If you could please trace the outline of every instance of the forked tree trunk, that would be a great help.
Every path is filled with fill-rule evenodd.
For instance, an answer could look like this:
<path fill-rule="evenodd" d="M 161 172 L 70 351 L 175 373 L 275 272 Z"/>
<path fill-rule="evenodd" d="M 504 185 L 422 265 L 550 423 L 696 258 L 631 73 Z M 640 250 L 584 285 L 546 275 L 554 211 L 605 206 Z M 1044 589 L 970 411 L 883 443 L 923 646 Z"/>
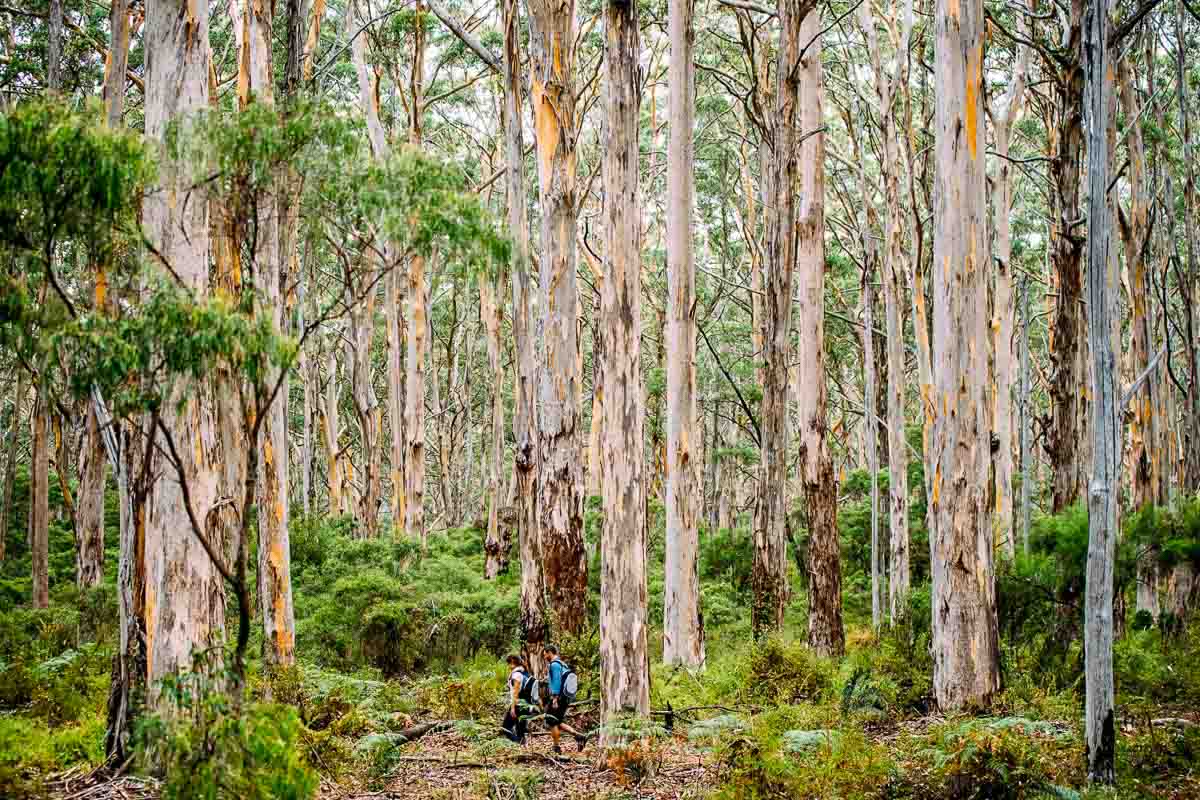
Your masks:
<path fill-rule="evenodd" d="M 266 386 L 271 387 L 281 378 L 284 382 L 274 400 L 263 412 L 256 443 L 257 457 L 256 503 L 258 508 L 258 595 L 264 631 L 263 656 L 268 667 L 285 667 L 295 663 L 294 617 L 290 568 L 287 409 L 287 377 L 273 370 L 266 374 Z M 255 284 L 263 294 L 261 302 L 275 329 L 282 332 L 287 316 L 284 269 L 280 246 L 279 204 L 274 191 L 267 191 L 257 199 L 257 219 L 253 239 Z M 274 5 L 267 0 L 245 0 L 242 64 L 248 65 L 247 84 L 250 94 L 244 101 L 274 106 L 274 86 L 272 60 Z M 284 177 L 281 173 L 276 186 L 285 187 Z"/>
<path fill-rule="evenodd" d="M 821 655 L 840 656 L 845 645 L 842 611 L 840 548 L 837 525 L 838 487 L 827 439 L 827 399 L 824 338 L 825 234 L 824 195 L 823 71 L 820 16 L 813 10 L 800 23 L 799 39 L 802 48 L 798 68 L 799 131 L 803 137 L 798 148 L 799 191 L 796 227 L 796 280 L 799 299 L 796 326 L 799 333 L 798 363 L 800 466 L 810 536 L 807 563 L 810 594 L 808 644 Z"/>
<path fill-rule="evenodd" d="M 667 469 L 665 577 L 663 659 L 668 664 L 703 665 L 705 658 L 704 636 L 701 618 L 698 570 L 698 524 L 702 493 L 693 447 L 702 444 L 697 432 L 696 371 L 695 265 L 693 249 L 694 159 L 693 131 L 694 121 L 694 0 L 670 0 L 668 25 L 671 51 L 669 65 L 669 132 L 667 173 L 668 303 L 667 357 Z"/>
<path fill-rule="evenodd" d="M 603 162 L 609 269 L 602 291 L 606 400 L 604 407 L 604 462 L 600 634 L 602 720 L 609 724 L 621 714 L 647 715 L 649 711 L 650 682 L 647 643 L 648 622 L 645 517 L 646 481 L 643 437 L 645 414 L 640 366 L 641 344 L 641 220 L 638 190 L 640 101 L 638 9 L 636 0 L 610 0 L 606 5 L 607 146 Z M 601 747 L 618 742 L 606 724 L 601 730 Z"/>
<path fill-rule="evenodd" d="M 213 382 L 204 381 L 177 392 L 165 402 L 161 433 L 154 433 L 163 449 L 173 442 L 180 456 L 183 482 L 166 455 L 159 455 L 158 477 L 151 491 L 145 518 L 145 624 L 149 699 L 152 707 L 164 709 L 160 680 L 193 666 L 193 658 L 222 641 L 225 621 L 225 585 L 194 532 L 184 504 L 185 486 L 197 519 L 207 528 L 203 532 L 219 554 L 226 552 L 228 510 L 219 508 L 221 489 L 221 434 Z M 149 66 L 146 84 L 146 136 L 152 141 L 162 140 L 169 125 L 178 124 L 182 135 L 189 135 L 193 116 L 208 105 L 208 7 L 171 0 L 151 0 L 147 4 L 145 42 Z M 209 205 L 202 199 L 187 196 L 195 182 L 186 165 L 166 160 L 159 175 L 163 190 L 148 194 L 143 210 L 147 238 L 197 299 L 208 293 L 210 248 Z M 213 652 L 213 662 L 220 662 L 219 653 Z"/>
<path fill-rule="evenodd" d="M 31 554 L 32 588 L 32 604 L 34 608 L 49 608 L 48 541 L 49 515 L 49 429 L 50 417 L 46 384 L 42 379 L 36 389 L 34 412 L 32 418 L 31 449 L 29 539 Z"/>
<path fill-rule="evenodd" d="M 1109 84 L 1113 71 L 1107 37 L 1107 2 L 1096 0 L 1088 4 L 1085 20 L 1084 48 L 1088 117 L 1088 247 L 1087 292 L 1089 308 L 1088 329 L 1095 383 L 1091 402 L 1094 466 L 1088 497 L 1089 524 L 1084 631 L 1085 671 L 1085 728 L 1089 783 L 1110 784 L 1114 783 L 1116 741 L 1113 666 L 1113 592 L 1120 455 L 1120 435 L 1112 325 L 1117 303 L 1117 274 L 1109 254 L 1110 215 L 1107 199 L 1108 170 L 1107 126 L 1109 115 Z"/>
<path fill-rule="evenodd" d="M 576 244 L 576 182 L 575 7 L 573 0 L 529 0 L 531 99 L 533 107 L 542 220 L 540 280 L 542 324 L 541 408 L 537 478 L 541 552 L 547 590 L 557 625 L 568 632 L 580 632 L 587 620 L 587 566 L 582 534 L 582 467 L 580 455 L 578 394 L 581 377 L 577 360 L 578 314 Z"/>
<path fill-rule="evenodd" d="M 998 637 L 988 494 L 990 436 L 986 404 L 988 339 L 986 270 L 985 149 L 983 106 L 983 0 L 938 0 L 935 16 L 935 135 L 936 170 L 935 197 L 933 366 L 937 408 L 932 439 L 934 472 L 931 477 L 935 520 L 931 541 L 934 689 L 939 706 L 946 710 L 988 705 L 999 688 Z"/>
<path fill-rule="evenodd" d="M 504 43 L 503 68 L 506 202 L 510 235 L 513 239 L 512 290 L 512 331 L 515 353 L 513 436 L 515 444 L 514 461 L 514 481 L 521 581 L 520 635 L 527 661 L 536 674 L 542 674 L 541 647 L 548 635 L 545 584 L 541 558 L 540 527 L 536 504 L 539 459 L 536 399 L 537 364 L 531 320 L 532 290 L 530 276 L 529 234 L 524 177 L 524 157 L 521 102 L 522 95 L 518 0 L 503 0 L 501 6 Z"/>

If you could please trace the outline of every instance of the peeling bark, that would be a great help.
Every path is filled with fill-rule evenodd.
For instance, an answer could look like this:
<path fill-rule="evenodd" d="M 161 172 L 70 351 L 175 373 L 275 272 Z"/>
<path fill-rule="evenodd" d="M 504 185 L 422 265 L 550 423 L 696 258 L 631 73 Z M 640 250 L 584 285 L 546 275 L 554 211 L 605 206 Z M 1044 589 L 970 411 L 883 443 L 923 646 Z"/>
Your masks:
<path fill-rule="evenodd" d="M 191 528 L 177 471 L 160 455 L 159 476 L 151 491 L 145 516 L 145 621 L 147 672 L 151 707 L 164 708 L 159 683 L 165 677 L 190 669 L 202 652 L 222 642 L 225 619 L 225 588 L 218 572 Z M 148 0 L 145 43 L 148 56 L 146 131 L 149 140 L 161 140 L 169 124 L 178 123 L 186 136 L 193 116 L 208 104 L 208 7 L 171 0 Z M 203 381 L 184 390 L 178 387 L 165 405 L 160 440 L 170 438 L 178 449 L 184 480 L 198 519 L 206 526 L 205 535 L 221 553 L 228 541 L 221 499 L 222 437 L 214 382 Z M 209 291 L 210 228 L 208 203 L 187 197 L 194 183 L 186 165 L 168 160 L 159 175 L 163 190 L 148 194 L 144 206 L 144 224 L 149 240 L 195 296 L 202 297 Z"/>
<path fill-rule="evenodd" d="M 983 5 L 981 1 L 938 0 L 935 16 L 935 226 L 933 278 L 933 369 L 937 410 L 932 433 L 934 471 L 931 477 L 935 528 L 931 534 L 932 614 L 934 689 L 939 706 L 945 710 L 988 705 L 999 688 L 998 646 L 991 521 L 987 504 L 990 452 L 990 437 L 986 399 L 988 378 L 987 351 L 986 220 L 984 186 L 985 141 L 982 97 L 983 63 Z"/>
<path fill-rule="evenodd" d="M 667 446 L 666 537 L 663 654 L 664 663 L 702 666 L 705 660 L 704 636 L 700 608 L 698 568 L 698 524 L 702 487 L 698 480 L 698 465 L 693 455 L 693 443 L 699 444 L 696 393 L 696 302 L 692 220 L 694 200 L 694 0 L 672 0 L 669 5 L 670 62 L 669 132 L 667 172 L 668 305 L 667 352 Z"/>
<path fill-rule="evenodd" d="M 840 552 L 837 524 L 838 485 L 828 444 L 827 399 L 824 334 L 825 236 L 824 197 L 825 192 L 822 47 L 820 15 L 814 11 L 807 14 L 799 26 L 799 41 L 804 43 L 798 66 L 799 133 L 804 137 L 798 146 L 799 175 L 796 229 L 796 281 L 799 298 L 796 325 L 799 335 L 797 374 L 801 480 L 805 498 L 810 539 L 808 548 L 809 608 L 808 643 L 816 652 L 828 656 L 842 655 L 845 645 L 842 611 Z"/>
<path fill-rule="evenodd" d="M 1111 218 L 1107 197 L 1109 166 L 1108 143 L 1109 91 L 1113 70 L 1107 39 L 1107 3 L 1102 0 L 1087 5 L 1083 51 L 1085 57 L 1088 119 L 1088 230 L 1087 292 L 1089 309 L 1088 330 L 1094 380 L 1091 409 L 1092 419 L 1094 466 L 1088 494 L 1089 527 L 1084 624 L 1085 681 L 1085 729 L 1089 784 L 1112 784 L 1115 780 L 1115 746 L 1113 655 L 1113 593 L 1120 458 L 1120 431 L 1117 404 L 1118 389 L 1112 333 L 1118 289 L 1115 261 L 1108 256 Z"/>
<path fill-rule="evenodd" d="M 778 10 L 780 25 L 775 105 L 771 126 L 772 152 L 769 183 L 773 202 L 766 203 L 766 284 L 763 299 L 764 356 L 759 481 L 754 537 L 752 628 L 757 639 L 781 628 L 788 591 L 785 529 L 786 519 L 788 421 L 787 416 L 787 383 L 797 239 L 795 188 L 799 180 L 796 148 L 802 25 L 813 4 L 796 0 L 780 0 Z"/>
<path fill-rule="evenodd" d="M 557 625 L 570 632 L 579 632 L 587 622 L 587 566 L 582 533 L 582 466 L 579 449 L 579 396 L 577 270 L 575 244 L 577 211 L 576 182 L 575 4 L 569 0 L 528 0 L 530 35 L 530 93 L 533 109 L 542 219 L 540 276 L 542 357 L 540 375 L 540 408 L 537 474 L 539 533 L 546 586 Z"/>
<path fill-rule="evenodd" d="M 609 724 L 621 714 L 648 715 L 650 684 L 647 640 L 648 625 L 645 514 L 647 483 L 644 443 L 645 412 L 641 371 L 641 217 L 638 191 L 640 83 L 638 78 L 639 44 L 637 0 L 608 0 L 605 9 L 606 30 L 607 146 L 603 161 L 608 274 L 603 284 L 601 324 L 604 331 L 604 373 L 607 392 L 604 407 L 604 466 L 600 612 L 601 716 Z M 615 743 L 607 725 L 601 728 L 601 747 Z"/>

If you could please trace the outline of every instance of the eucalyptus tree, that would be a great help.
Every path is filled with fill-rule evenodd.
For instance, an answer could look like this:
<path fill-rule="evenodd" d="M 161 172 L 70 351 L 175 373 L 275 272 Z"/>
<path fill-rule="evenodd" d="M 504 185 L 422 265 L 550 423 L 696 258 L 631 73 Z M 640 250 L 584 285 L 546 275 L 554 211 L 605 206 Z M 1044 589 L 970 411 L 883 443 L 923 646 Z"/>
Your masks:
<path fill-rule="evenodd" d="M 985 145 L 982 95 L 984 14 L 982 0 L 937 0 L 935 15 L 935 187 L 932 350 L 937 412 L 932 429 L 932 488 L 934 529 L 931 534 L 933 685 L 938 705 L 947 710 L 988 705 L 999 688 L 999 661 L 991 522 L 987 500 L 990 436 L 986 405 L 988 332 L 986 271 Z"/>

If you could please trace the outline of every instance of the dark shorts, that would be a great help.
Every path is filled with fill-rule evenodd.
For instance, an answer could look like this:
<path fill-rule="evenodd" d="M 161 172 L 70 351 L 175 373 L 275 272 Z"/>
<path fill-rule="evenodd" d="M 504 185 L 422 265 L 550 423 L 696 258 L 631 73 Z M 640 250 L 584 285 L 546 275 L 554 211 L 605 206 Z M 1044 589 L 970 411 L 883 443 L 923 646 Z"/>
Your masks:
<path fill-rule="evenodd" d="M 501 723 L 501 727 L 503 735 L 510 740 L 519 744 L 523 743 L 526 736 L 528 724 L 527 718 L 521 714 L 514 716 L 510 708 L 506 713 Z"/>
<path fill-rule="evenodd" d="M 546 725 L 551 728 L 558 727 L 564 720 L 570 705 L 563 697 L 552 698 L 547 704 L 546 709 Z"/>

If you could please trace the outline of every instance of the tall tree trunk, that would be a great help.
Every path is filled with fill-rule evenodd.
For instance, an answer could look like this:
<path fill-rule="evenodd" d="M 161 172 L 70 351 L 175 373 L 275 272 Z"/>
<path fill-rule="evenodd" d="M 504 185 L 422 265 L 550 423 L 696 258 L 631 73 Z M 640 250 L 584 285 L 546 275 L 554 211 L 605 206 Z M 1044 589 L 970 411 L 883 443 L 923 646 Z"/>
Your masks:
<path fill-rule="evenodd" d="M 1023 107 L 1026 75 L 1030 56 L 1028 47 L 1018 46 L 1019 50 L 1012 78 L 1001 107 L 988 110 L 992 119 L 997 160 L 993 199 L 994 240 L 992 256 L 997 263 L 994 284 L 993 350 L 995 362 L 993 397 L 993 432 L 999 443 L 994 465 L 995 477 L 994 483 L 995 511 L 993 540 L 1011 560 L 1015 555 L 1015 544 L 1013 506 L 1014 441 L 1013 430 L 1013 398 L 1015 358 L 1014 345 L 1015 321 L 1014 271 L 1012 263 L 1011 211 L 1013 206 L 1011 168 L 1009 154 L 1011 134 Z M 1017 14 L 1019 32 L 1024 35 L 1028 28 L 1023 11 Z"/>
<path fill-rule="evenodd" d="M 48 391 L 44 378 L 39 378 L 32 419 L 29 533 L 32 574 L 32 604 L 34 608 L 49 608 L 48 542 L 49 512 L 49 433 L 50 419 Z"/>
<path fill-rule="evenodd" d="M 46 85 L 50 94 L 58 95 L 62 88 L 62 64 L 64 15 L 63 0 L 49 0 L 46 76 Z"/>
<path fill-rule="evenodd" d="M 263 657 L 269 667 L 285 667 L 294 663 L 294 617 L 290 568 L 287 413 L 287 377 L 271 370 L 266 376 L 266 385 L 271 388 L 280 378 L 284 382 L 272 403 L 263 410 L 264 418 L 258 427 L 256 495 L 258 531 L 258 595 L 264 630 Z M 280 246 L 279 207 L 276 192 L 272 190 L 257 198 L 257 219 L 253 238 L 255 282 L 263 295 L 261 302 L 275 329 L 282 332 L 287 315 L 284 270 Z M 266 0 L 246 0 L 244 10 L 243 64 L 247 65 L 247 87 L 250 93 L 243 103 L 254 102 L 274 106 L 272 55 L 274 4 Z M 285 187 L 285 176 L 280 174 L 276 184 Z"/>
<path fill-rule="evenodd" d="M 1021 536 L 1023 552 L 1028 556 L 1030 549 L 1030 534 L 1033 485 L 1036 481 L 1036 466 L 1033 460 L 1031 444 L 1032 406 L 1032 398 L 1029 330 L 1030 326 L 1030 281 L 1027 277 L 1022 283 L 1021 302 L 1020 377 L 1021 417 L 1020 429 L 1021 471 Z"/>
<path fill-rule="evenodd" d="M 98 585 L 103 577 L 104 545 L 104 514 L 105 454 L 94 404 L 87 402 L 85 414 L 85 427 L 79 467 L 79 486 L 75 517 L 77 546 L 76 575 L 78 588 L 85 589 Z"/>
<path fill-rule="evenodd" d="M 503 285 L 501 281 L 493 282 L 491 278 L 483 276 L 479 280 L 480 312 L 487 334 L 487 344 L 491 385 L 491 418 L 486 502 L 488 510 L 487 531 L 484 545 L 485 555 L 485 577 L 491 579 L 499 575 L 507 565 L 508 543 L 501 535 L 499 511 L 503 461 L 504 413 L 504 370 L 501 355 L 501 334 L 500 330 L 502 313 L 497 298 L 502 295 Z"/>
<path fill-rule="evenodd" d="M 908 51 L 913 19 L 912 0 L 906 0 L 903 11 L 898 7 L 888 12 L 887 23 L 896 52 L 893 72 L 889 75 L 883 68 L 873 14 L 866 3 L 860 10 L 870 49 L 882 127 L 884 154 L 881 166 L 886 206 L 885 253 L 883 279 L 886 331 L 887 390 L 886 394 L 887 446 L 889 469 L 889 521 L 891 576 L 889 587 L 889 618 L 893 623 L 903 614 L 910 583 L 907 468 L 908 464 L 904 407 L 906 379 L 902 308 L 904 301 L 903 277 L 908 273 L 908 232 L 907 215 L 900 202 L 900 182 L 902 161 L 900 151 L 899 110 L 896 106 L 897 90 L 908 81 Z M 877 436 L 872 438 L 871 446 L 876 447 Z"/>
<path fill-rule="evenodd" d="M 1187 359 L 1183 373 L 1187 381 L 1182 400 L 1182 449 L 1180 453 L 1180 488 L 1192 496 L 1200 489 L 1200 340 L 1200 321 L 1196 316 L 1196 307 L 1200 300 L 1200 229 L 1197 224 L 1197 216 L 1200 211 L 1194 160 L 1195 156 L 1187 66 L 1191 63 L 1187 54 L 1188 41 L 1184 24 L 1185 10 L 1183 2 L 1176 5 L 1175 26 L 1175 62 L 1176 94 L 1179 111 L 1183 173 L 1183 211 L 1185 258 L 1183 269 L 1177 272 L 1180 293 L 1183 297 L 1183 344 Z M 1195 591 L 1196 571 L 1191 562 L 1184 560 L 1174 567 L 1169 586 L 1169 601 L 1172 613 L 1182 620 L 1191 609 Z"/>
<path fill-rule="evenodd" d="M 404 475 L 405 441 L 404 416 L 405 391 L 404 372 L 405 322 L 403 317 L 405 280 L 400 271 L 393 268 L 385 280 L 387 340 L 388 391 L 391 445 L 390 456 L 393 524 L 396 532 L 402 530 L 405 522 L 405 479 Z"/>
<path fill-rule="evenodd" d="M 25 371 L 18 368 L 14 389 L 11 422 L 8 430 L 3 489 L 3 493 L 0 499 L 0 564 L 6 558 L 6 544 L 10 523 L 10 518 L 13 502 L 17 446 L 20 438 L 19 431 L 22 421 L 22 410 L 27 392 Z"/>
<path fill-rule="evenodd" d="M 862 278 L 863 310 L 862 339 L 863 353 L 864 425 L 866 432 L 866 460 L 871 482 L 870 496 L 871 508 L 871 576 L 872 626 L 877 632 L 882 626 L 882 558 L 879 525 L 879 488 L 878 484 L 879 460 L 876 403 L 877 381 L 875 365 L 873 276 L 874 260 L 872 254 L 865 254 L 866 267 Z M 864 239 L 871 239 L 871 232 L 864 232 Z"/>
<path fill-rule="evenodd" d="M 797 172 L 796 135 L 801 47 L 801 27 L 813 4 L 796 0 L 779 0 L 780 37 L 776 75 L 776 102 L 771 127 L 770 186 L 774 194 L 766 216 L 766 284 L 763 299 L 764 346 L 759 483 L 754 535 L 752 628 L 757 639 L 781 628 L 788 591 L 785 529 L 787 482 L 787 382 L 797 238 L 795 219 Z"/>
<path fill-rule="evenodd" d="M 842 612 L 840 549 L 837 525 L 838 488 L 827 440 L 827 412 L 824 340 L 824 301 L 825 269 L 823 88 L 822 49 L 819 14 L 810 11 L 800 24 L 799 41 L 803 43 L 796 69 L 798 75 L 799 129 L 803 137 L 798 148 L 799 191 L 795 237 L 799 305 L 796 325 L 799 335 L 798 360 L 800 465 L 810 537 L 807 564 L 810 591 L 808 644 L 822 655 L 841 655 L 845 646 Z"/>
<path fill-rule="evenodd" d="M 1130 334 L 1134 373 L 1150 368 L 1154 338 L 1149 312 L 1150 291 L 1146 263 L 1148 245 L 1150 193 L 1147 184 L 1144 140 L 1140 122 L 1126 128 L 1130 194 L 1128 211 L 1118 203 L 1118 221 L 1125 261 L 1130 276 L 1129 291 L 1132 310 Z M 1167 504 L 1159 482 L 1161 453 L 1156 429 L 1164 423 L 1157 415 L 1159 383 L 1151 376 L 1135 391 L 1130 426 L 1132 503 L 1135 509 Z M 1137 611 L 1147 611 L 1157 621 L 1159 614 L 1157 552 L 1151 548 L 1137 562 Z M 1117 65 L 1118 96 L 1127 120 L 1140 119 L 1141 109 L 1128 58 L 1122 58 Z"/>
<path fill-rule="evenodd" d="M 540 527 L 536 504 L 539 461 L 537 415 L 537 363 L 531 319 L 532 290 L 530 276 L 529 233 L 524 176 L 524 155 L 521 106 L 522 90 L 518 0 L 503 0 L 501 6 L 504 44 L 503 67 L 506 202 L 510 234 L 513 239 L 512 268 L 512 333 L 515 351 L 513 436 L 514 440 L 514 476 L 521 582 L 520 634 L 526 656 L 536 673 L 541 674 L 541 647 L 548 634 L 545 583 L 541 556 Z"/>
<path fill-rule="evenodd" d="M 334 341 L 328 345 L 327 357 L 328 361 L 324 403 L 322 415 L 322 439 L 325 446 L 328 487 L 329 514 L 335 516 L 345 513 L 345 473 L 342 467 L 343 460 L 340 448 L 340 414 L 339 409 L 340 393 L 338 381 L 337 358 L 337 333 L 330 338 Z"/>
<path fill-rule="evenodd" d="M 704 637 L 700 609 L 698 566 L 698 521 L 702 492 L 692 446 L 703 443 L 697 435 L 695 279 L 692 227 L 694 196 L 694 64 L 694 0 L 670 0 L 668 24 L 671 48 L 669 66 L 669 131 L 667 175 L 668 300 L 669 316 L 667 334 L 667 491 L 663 661 L 700 667 L 705 661 Z"/>
<path fill-rule="evenodd" d="M 1071 0 L 1066 35 L 1066 61 L 1054 79 L 1055 109 L 1050 131 L 1051 157 L 1050 165 L 1051 261 L 1057 284 L 1057 298 L 1054 305 L 1051 356 L 1053 370 L 1051 382 L 1052 424 L 1048 448 L 1053 472 L 1052 509 L 1057 512 L 1078 501 L 1082 496 L 1089 457 L 1084 389 L 1087 385 L 1083 299 L 1082 237 L 1078 235 L 1081 148 L 1083 141 L 1083 72 L 1080 62 L 1080 43 L 1083 0 Z"/>
<path fill-rule="evenodd" d="M 1088 115 L 1088 259 L 1087 272 L 1089 344 L 1092 356 L 1095 384 L 1092 396 L 1092 419 L 1094 467 L 1088 494 L 1089 527 L 1084 630 L 1085 672 L 1085 720 L 1089 783 L 1112 784 L 1115 779 L 1115 733 L 1113 661 L 1113 592 L 1120 451 L 1117 390 L 1112 324 L 1117 302 L 1117 276 L 1109 256 L 1110 213 L 1106 194 L 1109 174 L 1107 135 L 1109 112 L 1108 86 L 1113 70 L 1107 39 L 1107 2 L 1093 0 L 1087 6 L 1084 45 Z"/>
<path fill-rule="evenodd" d="M 931 535 L 932 617 L 935 695 L 940 707 L 947 711 L 972 706 L 987 706 L 999 688 L 998 646 L 991 521 L 987 504 L 990 445 L 986 400 L 988 378 L 987 355 L 986 218 L 984 193 L 983 42 L 983 0 L 938 0 L 935 16 L 936 175 L 935 196 L 933 365 L 937 407 L 932 442 L 935 469 L 932 476 L 935 528 Z"/>
<path fill-rule="evenodd" d="M 541 552 L 549 599 L 557 624 L 567 632 L 580 632 L 587 620 L 587 566 L 582 533 L 582 476 L 578 430 L 580 419 L 578 404 L 580 377 L 577 355 L 576 172 L 575 15 L 575 2 L 555 0 L 528 0 L 530 35 L 530 94 L 533 107 L 542 219 L 540 279 L 543 345 L 540 384 L 541 408 L 537 481 Z"/>
<path fill-rule="evenodd" d="M 602 291 L 606 400 L 604 407 L 604 465 L 600 630 L 602 720 L 611 724 L 622 712 L 644 717 L 649 711 L 650 681 L 647 642 L 648 621 L 645 520 L 646 481 L 643 437 L 645 414 L 640 366 L 641 344 L 641 216 L 638 190 L 640 101 L 638 8 L 636 0 L 610 0 L 606 5 L 607 144 L 603 163 L 609 270 Z M 601 729 L 602 747 L 615 742 L 608 725 Z"/>
<path fill-rule="evenodd" d="M 404 428 L 406 438 L 405 459 L 405 527 L 408 536 L 420 541 L 423 549 L 427 546 L 427 532 L 424 511 L 425 479 L 425 437 L 426 354 L 428 347 L 428 315 L 429 289 L 424 255 L 417 254 L 410 257 L 406 288 L 408 304 L 406 317 L 410 328 L 407 340 L 405 388 L 406 394 Z M 422 19 L 419 15 L 415 29 L 412 68 L 410 76 L 410 113 L 408 137 L 410 144 L 421 147 L 423 139 L 422 125 L 424 110 L 424 69 L 426 33 Z M 424 12 L 424 2 L 417 0 L 417 12 Z"/>
<path fill-rule="evenodd" d="M 151 706 L 163 708 L 160 680 L 193 666 L 193 657 L 221 642 L 225 620 L 225 586 L 193 530 L 184 503 L 184 485 L 175 467 L 160 455 L 157 480 L 151 490 L 145 517 L 145 623 L 147 670 Z M 208 105 L 208 7 L 174 0 L 149 0 L 146 9 L 145 43 L 148 66 L 146 85 L 146 134 L 153 141 L 162 140 L 170 125 L 179 125 L 182 136 L 190 134 L 193 116 Z M 208 526 L 203 532 L 219 553 L 224 553 L 227 539 L 218 506 L 221 494 L 221 437 L 214 383 L 204 381 L 167 399 L 158 438 L 163 449 L 170 441 L 177 443 L 182 475 L 196 518 Z M 195 182 L 186 165 L 166 160 L 159 175 L 163 190 L 148 194 L 143 211 L 146 236 L 187 288 L 199 299 L 208 293 L 210 247 L 209 204 L 187 196 Z"/>

